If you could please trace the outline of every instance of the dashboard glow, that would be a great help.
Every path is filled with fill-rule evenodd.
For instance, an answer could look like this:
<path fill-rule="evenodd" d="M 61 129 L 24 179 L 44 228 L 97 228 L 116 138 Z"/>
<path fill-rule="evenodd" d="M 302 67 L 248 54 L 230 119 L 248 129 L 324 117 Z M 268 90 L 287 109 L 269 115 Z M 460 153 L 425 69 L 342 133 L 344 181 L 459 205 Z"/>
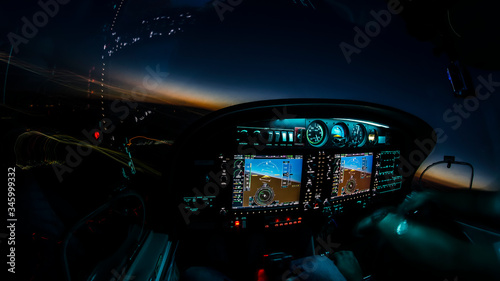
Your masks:
<path fill-rule="evenodd" d="M 339 120 L 355 122 L 361 123 L 378 127 L 384 128 L 388 128 L 390 127 L 379 123 L 365 121 L 363 120 L 352 119 L 342 118 L 338 118 Z"/>

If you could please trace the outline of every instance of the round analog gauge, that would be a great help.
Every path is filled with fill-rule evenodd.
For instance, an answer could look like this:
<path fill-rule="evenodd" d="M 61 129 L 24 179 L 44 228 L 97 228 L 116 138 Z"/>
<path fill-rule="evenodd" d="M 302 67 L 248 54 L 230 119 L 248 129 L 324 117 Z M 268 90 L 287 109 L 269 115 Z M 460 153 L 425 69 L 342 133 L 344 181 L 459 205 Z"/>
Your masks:
<path fill-rule="evenodd" d="M 353 128 L 351 134 L 351 138 L 353 146 L 358 147 L 359 147 L 363 146 L 366 142 L 367 134 L 364 125 L 360 124 L 356 124 Z"/>
<path fill-rule="evenodd" d="M 320 121 L 312 121 L 308 126 L 306 132 L 307 139 L 309 143 L 313 146 L 318 147 L 322 146 L 326 141 L 327 136 L 326 133 L 326 127 L 324 123 Z"/>
<path fill-rule="evenodd" d="M 243 168 L 244 163 L 243 160 L 235 160 L 234 163 L 234 168 L 240 169 Z"/>
<path fill-rule="evenodd" d="M 243 178 L 244 174 L 244 172 L 240 169 L 236 169 L 233 173 L 233 178 L 238 179 Z"/>
<path fill-rule="evenodd" d="M 378 134 L 377 130 L 373 129 L 369 131 L 368 136 L 368 141 L 370 145 L 376 145 L 378 142 Z"/>
<path fill-rule="evenodd" d="M 331 131 L 332 140 L 334 145 L 338 147 L 343 147 L 346 145 L 349 138 L 349 131 L 347 127 L 344 123 L 339 123 L 335 125 L 334 125 Z"/>

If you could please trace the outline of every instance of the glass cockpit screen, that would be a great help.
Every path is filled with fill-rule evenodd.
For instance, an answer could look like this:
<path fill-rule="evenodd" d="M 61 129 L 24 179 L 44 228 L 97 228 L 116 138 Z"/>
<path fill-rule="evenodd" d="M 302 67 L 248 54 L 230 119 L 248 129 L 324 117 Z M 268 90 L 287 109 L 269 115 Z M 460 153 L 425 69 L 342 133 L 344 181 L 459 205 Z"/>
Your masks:
<path fill-rule="evenodd" d="M 332 189 L 331 199 L 333 199 L 344 196 L 357 193 L 368 192 L 370 189 L 372 173 L 373 153 L 369 152 L 370 153 L 340 154 L 335 154 L 335 174 Z"/>
<path fill-rule="evenodd" d="M 246 155 L 236 155 L 234 163 L 232 209 L 259 208 L 289 206 L 299 204 L 300 196 L 302 165 L 303 160 L 301 155 L 268 155 L 264 156 Z"/>

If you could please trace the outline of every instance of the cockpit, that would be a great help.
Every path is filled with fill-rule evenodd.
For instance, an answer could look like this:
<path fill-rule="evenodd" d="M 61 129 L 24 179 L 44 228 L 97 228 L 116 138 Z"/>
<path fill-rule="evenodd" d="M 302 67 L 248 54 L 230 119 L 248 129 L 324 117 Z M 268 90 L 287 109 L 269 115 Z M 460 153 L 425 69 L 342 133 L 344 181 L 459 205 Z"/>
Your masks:
<path fill-rule="evenodd" d="M 284 253 L 297 258 L 317 254 L 333 253 L 342 242 L 333 239 L 331 230 L 340 226 L 342 230 L 334 235 L 355 235 L 347 230 L 372 211 L 391 202 L 397 202 L 409 192 L 416 169 L 434 147 L 437 138 L 431 127 L 417 117 L 392 108 L 367 103 L 337 100 L 276 100 L 240 105 L 220 111 L 193 125 L 193 130 L 184 136 L 182 144 L 176 150 L 175 166 L 170 184 L 179 187 L 169 197 L 174 199 L 168 204 L 175 207 L 177 225 L 189 242 L 179 246 L 182 253 L 190 253 L 181 260 L 193 266 L 193 251 L 205 261 L 214 261 L 216 254 L 206 248 L 217 242 L 232 255 L 225 263 L 207 265 L 232 269 L 232 274 L 244 272 L 252 279 L 258 267 L 264 268 L 263 256 Z M 249 249 L 247 243 L 258 243 L 257 249 Z M 218 235 L 225 238 L 215 241 L 209 240 Z M 240 239 L 247 242 L 233 242 Z"/>
<path fill-rule="evenodd" d="M 431 151 L 437 139 L 429 126 L 417 118 L 396 110 L 369 104 L 341 101 L 316 101 L 285 100 L 250 104 L 222 112 L 186 137 L 186 144 L 179 149 L 177 162 L 182 169 L 175 171 L 174 185 L 179 187 L 179 210 L 187 226 L 194 227 L 199 219 L 206 225 L 211 218 L 226 218 L 225 226 L 231 229 L 287 227 L 301 223 L 308 217 L 327 213 L 333 215 L 359 211 L 387 198 L 399 195 L 411 185 L 411 179 L 420 162 L 425 159 L 425 151 Z M 203 146 L 196 145 L 201 139 Z"/>

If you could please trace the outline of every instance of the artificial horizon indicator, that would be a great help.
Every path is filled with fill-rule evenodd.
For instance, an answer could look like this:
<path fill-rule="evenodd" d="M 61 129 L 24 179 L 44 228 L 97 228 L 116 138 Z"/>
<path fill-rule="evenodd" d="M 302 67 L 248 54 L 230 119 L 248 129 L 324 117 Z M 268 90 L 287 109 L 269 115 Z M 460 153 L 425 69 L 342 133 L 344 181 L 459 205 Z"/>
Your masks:
<path fill-rule="evenodd" d="M 235 159 L 244 163 L 242 171 L 243 181 L 235 179 L 233 183 L 233 194 L 232 209 L 244 209 L 274 207 L 298 205 L 300 200 L 302 168 L 302 156 L 286 155 L 272 155 L 260 156 L 250 155 L 244 156 L 236 154 Z"/>

